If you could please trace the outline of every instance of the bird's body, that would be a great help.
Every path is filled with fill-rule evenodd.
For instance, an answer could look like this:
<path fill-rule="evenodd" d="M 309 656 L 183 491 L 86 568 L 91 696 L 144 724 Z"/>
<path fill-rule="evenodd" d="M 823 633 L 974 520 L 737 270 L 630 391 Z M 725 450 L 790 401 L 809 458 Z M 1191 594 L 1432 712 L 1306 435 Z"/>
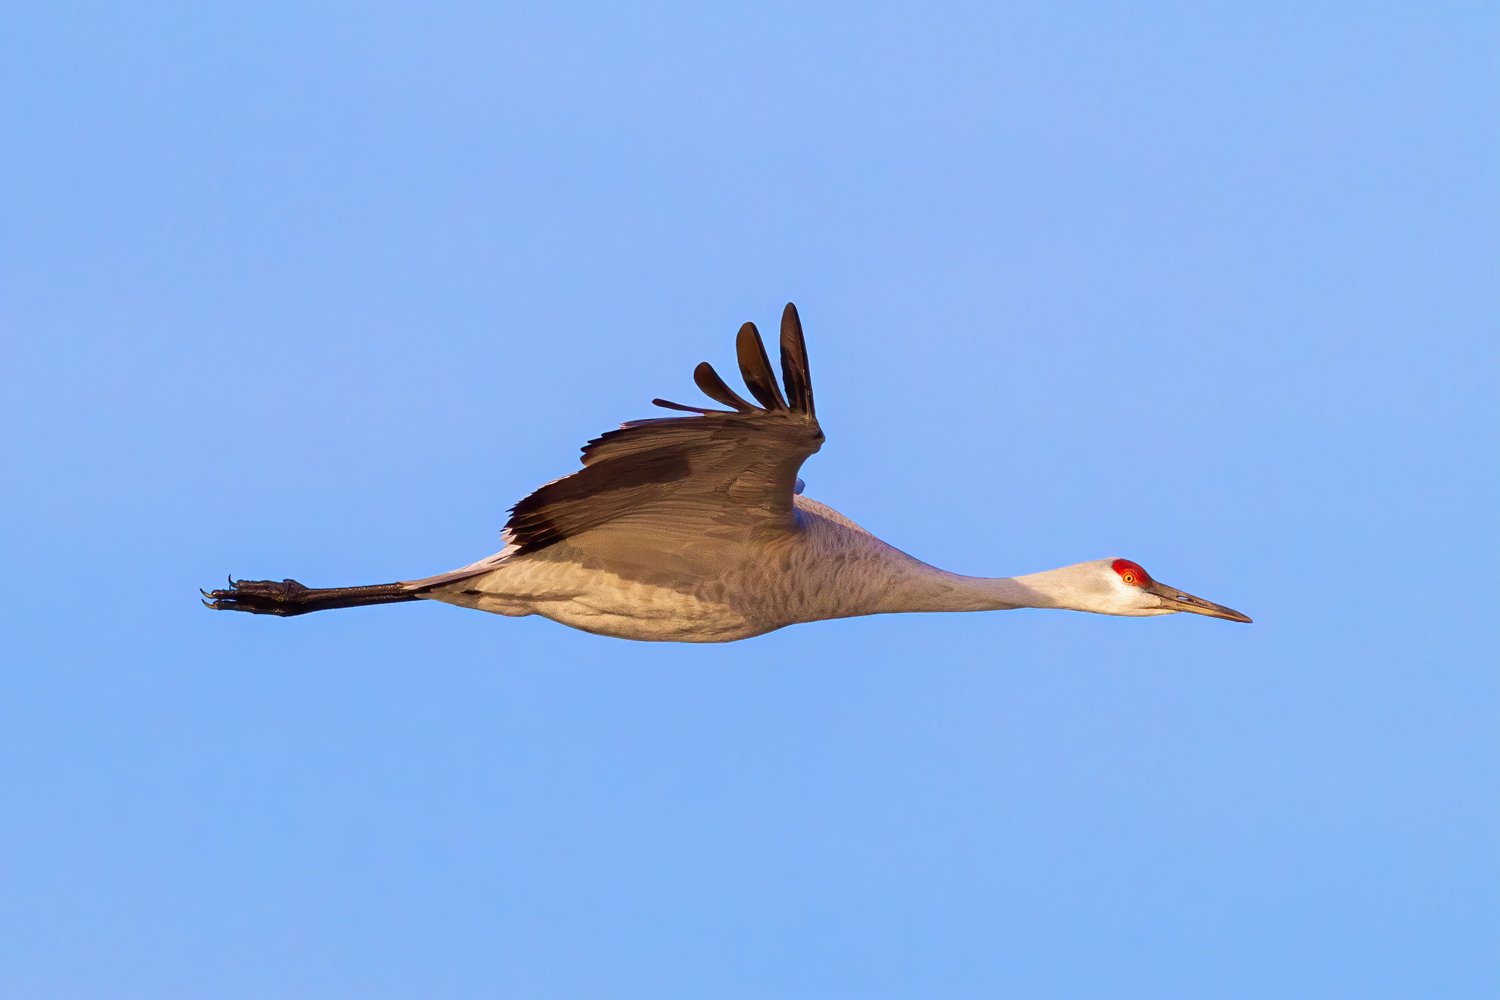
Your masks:
<path fill-rule="evenodd" d="M 1017 578 L 971 578 L 937 569 L 886 544 L 843 515 L 800 494 L 799 467 L 821 445 L 800 321 L 790 304 L 782 320 L 783 395 L 754 325 L 742 326 L 737 344 L 740 367 L 756 403 L 741 398 L 705 363 L 694 372 L 699 387 L 728 410 L 710 410 L 657 400 L 658 405 L 695 415 L 633 422 L 586 445 L 582 470 L 540 488 L 513 508 L 500 552 L 461 569 L 428 578 L 378 586 L 311 590 L 293 581 L 242 581 L 205 595 L 209 607 L 285 616 L 332 608 L 425 599 L 511 616 L 536 614 L 585 631 L 624 639 L 726 643 L 798 623 L 892 612 L 969 611 L 1047 606 L 1137 617 L 1185 611 L 1248 622 L 1241 614 L 1157 583 L 1128 560 L 1104 559 Z"/>
<path fill-rule="evenodd" d="M 768 537 L 735 537 L 732 532 L 691 545 L 673 547 L 645 544 L 629 533 L 602 531 L 569 539 L 527 555 L 506 550 L 472 567 L 411 585 L 429 599 L 509 615 L 537 614 L 582 630 L 620 638 L 718 643 L 750 637 L 796 623 L 897 611 L 940 610 L 966 579 L 942 572 L 891 547 L 830 508 L 801 496 L 795 498 L 794 529 Z"/>

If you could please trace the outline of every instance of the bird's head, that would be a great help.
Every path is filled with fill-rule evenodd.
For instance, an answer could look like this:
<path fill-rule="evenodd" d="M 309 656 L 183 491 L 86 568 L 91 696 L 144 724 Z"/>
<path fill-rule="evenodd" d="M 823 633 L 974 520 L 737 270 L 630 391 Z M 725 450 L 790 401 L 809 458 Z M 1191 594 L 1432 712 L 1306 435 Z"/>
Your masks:
<path fill-rule="evenodd" d="M 1247 624 L 1253 620 L 1239 612 L 1158 582 L 1137 563 L 1123 558 L 1109 558 L 1082 565 L 1089 567 L 1089 589 L 1105 613 L 1126 616 L 1149 616 L 1182 612 L 1188 612 Z"/>

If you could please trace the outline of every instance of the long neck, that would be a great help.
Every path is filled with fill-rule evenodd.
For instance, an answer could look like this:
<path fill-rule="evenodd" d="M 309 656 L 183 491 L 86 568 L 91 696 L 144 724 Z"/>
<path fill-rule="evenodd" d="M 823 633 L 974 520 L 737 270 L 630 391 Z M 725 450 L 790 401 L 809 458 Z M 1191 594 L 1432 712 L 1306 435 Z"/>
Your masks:
<path fill-rule="evenodd" d="M 1000 610 L 1023 608 L 1060 608 L 1078 610 L 1092 610 L 1083 603 L 1077 588 L 1074 566 L 1017 577 L 992 578 L 963 576 L 918 563 L 911 572 L 901 574 L 880 601 L 883 611 L 950 612 Z"/>
<path fill-rule="evenodd" d="M 792 621 L 896 612 L 982 611 L 1032 607 L 1090 610 L 1083 602 L 1083 564 L 1014 578 L 971 577 L 940 570 L 895 548 L 826 506 L 799 496 L 797 506 L 801 532 L 791 549 L 783 577 L 788 585 L 785 608 L 778 609 Z"/>

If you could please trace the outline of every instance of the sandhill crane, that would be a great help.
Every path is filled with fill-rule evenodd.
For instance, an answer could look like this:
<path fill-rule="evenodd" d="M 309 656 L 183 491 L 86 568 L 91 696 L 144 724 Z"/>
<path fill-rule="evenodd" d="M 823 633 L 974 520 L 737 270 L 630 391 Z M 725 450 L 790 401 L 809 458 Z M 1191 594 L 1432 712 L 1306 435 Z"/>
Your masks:
<path fill-rule="evenodd" d="M 460 569 L 423 579 L 370 586 L 310 589 L 294 581 L 229 581 L 229 587 L 202 594 L 209 608 L 288 617 L 321 610 L 427 599 L 509 616 L 539 615 L 591 633 L 636 640 L 727 643 L 798 623 L 883 613 L 1057 608 L 1124 616 L 1150 616 L 1186 611 L 1242 623 L 1250 617 L 1157 582 L 1134 561 L 1111 557 L 1013 578 L 968 577 L 940 570 L 895 549 L 829 507 L 803 496 L 799 468 L 825 441 L 815 413 L 804 335 L 796 308 L 789 302 L 782 315 L 780 346 L 784 390 L 777 382 L 756 326 L 746 322 L 737 333 L 737 360 L 754 404 L 738 394 L 705 361 L 693 371 L 696 386 L 725 409 L 709 409 L 655 399 L 653 404 L 692 415 L 632 421 L 589 442 L 582 450 L 582 469 L 541 487 L 514 506 L 502 533 L 503 550 Z"/>

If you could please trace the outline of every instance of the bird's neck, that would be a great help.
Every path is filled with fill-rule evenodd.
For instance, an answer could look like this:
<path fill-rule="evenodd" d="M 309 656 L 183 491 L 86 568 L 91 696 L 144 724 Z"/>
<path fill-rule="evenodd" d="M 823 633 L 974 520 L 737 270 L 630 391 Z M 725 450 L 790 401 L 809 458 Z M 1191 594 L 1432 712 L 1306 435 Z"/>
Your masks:
<path fill-rule="evenodd" d="M 788 614 L 809 615 L 801 620 L 898 612 L 943 612 L 1001 610 L 1029 607 L 1094 610 L 1088 595 L 1086 563 L 1018 577 L 973 577 L 944 571 L 900 551 L 824 505 L 799 496 L 798 517 L 803 529 L 792 555 L 792 571 L 785 576 L 795 592 L 789 596 Z"/>
<path fill-rule="evenodd" d="M 1094 610 L 1078 588 L 1075 567 L 1066 567 L 1018 577 L 971 577 L 926 567 L 927 571 L 908 581 L 907 585 L 894 588 L 888 599 L 901 606 L 898 610 L 921 611 L 980 611 L 1025 608 L 1056 608 L 1087 611 Z"/>

